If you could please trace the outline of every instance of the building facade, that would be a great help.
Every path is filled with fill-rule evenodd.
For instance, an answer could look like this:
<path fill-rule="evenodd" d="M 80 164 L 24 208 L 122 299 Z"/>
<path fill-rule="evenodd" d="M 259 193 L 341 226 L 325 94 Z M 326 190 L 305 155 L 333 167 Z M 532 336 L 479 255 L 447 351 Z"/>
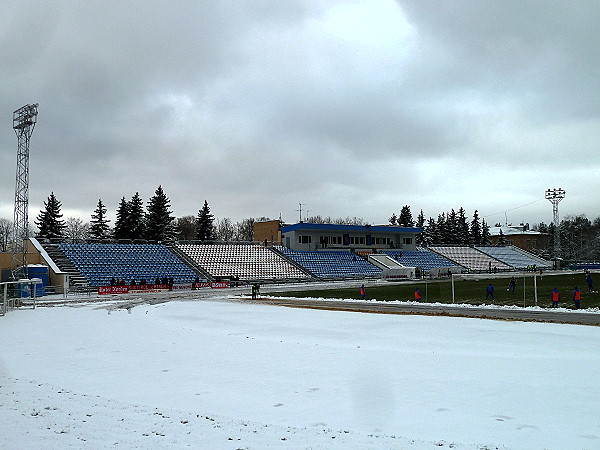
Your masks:
<path fill-rule="evenodd" d="M 282 226 L 280 230 L 282 245 L 293 250 L 306 251 L 323 250 L 327 249 L 332 250 L 371 251 L 398 249 L 407 251 L 416 250 L 416 236 L 423 231 L 421 228 L 385 226 L 367 226 L 324 224 L 298 223 L 293 225 Z"/>

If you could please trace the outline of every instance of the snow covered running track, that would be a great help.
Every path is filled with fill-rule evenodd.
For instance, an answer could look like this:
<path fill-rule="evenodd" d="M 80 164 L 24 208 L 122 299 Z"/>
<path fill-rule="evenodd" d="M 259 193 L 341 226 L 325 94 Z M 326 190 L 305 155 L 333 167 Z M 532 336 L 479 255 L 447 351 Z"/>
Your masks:
<path fill-rule="evenodd" d="M 600 396 L 595 376 L 600 369 L 600 328 L 546 323 L 505 322 L 462 318 L 357 313 L 290 308 L 221 299 L 186 299 L 154 304 L 141 304 L 128 310 L 101 308 L 98 304 L 15 310 L 0 320 L 0 338 L 4 344 L 0 359 L 0 448 L 122 448 L 293 449 L 501 448 L 554 449 L 599 448 L 600 423 L 596 411 Z"/>

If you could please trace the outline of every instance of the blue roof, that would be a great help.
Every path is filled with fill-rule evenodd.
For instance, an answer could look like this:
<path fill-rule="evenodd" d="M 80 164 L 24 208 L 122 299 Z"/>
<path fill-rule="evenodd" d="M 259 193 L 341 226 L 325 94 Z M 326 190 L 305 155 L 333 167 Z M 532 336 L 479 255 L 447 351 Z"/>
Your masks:
<path fill-rule="evenodd" d="M 334 231 L 343 232 L 341 231 L 360 233 L 371 233 L 375 232 L 380 233 L 419 233 L 423 232 L 423 228 L 411 227 L 381 226 L 373 226 L 367 225 L 363 226 L 357 225 L 318 224 L 310 223 L 298 223 L 293 225 L 283 226 L 280 231 L 283 233 L 299 230 L 313 230 Z"/>

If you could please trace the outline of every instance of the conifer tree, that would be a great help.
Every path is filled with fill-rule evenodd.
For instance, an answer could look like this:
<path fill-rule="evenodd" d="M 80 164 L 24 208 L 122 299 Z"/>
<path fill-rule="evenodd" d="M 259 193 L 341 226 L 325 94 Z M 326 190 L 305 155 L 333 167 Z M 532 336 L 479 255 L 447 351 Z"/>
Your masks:
<path fill-rule="evenodd" d="M 175 230 L 173 224 L 174 218 L 171 211 L 169 211 L 170 201 L 164 192 L 160 184 L 155 192 L 154 196 L 150 198 L 147 206 L 146 225 L 145 229 L 146 233 L 146 239 L 154 241 L 165 241 L 172 240 L 175 234 Z"/>
<path fill-rule="evenodd" d="M 196 222 L 196 239 L 202 241 L 214 240 L 214 216 L 210 213 L 210 209 L 208 204 L 206 200 L 205 201 L 203 207 L 199 210 Z"/>
<path fill-rule="evenodd" d="M 129 205 L 125 197 L 122 197 L 117 210 L 116 215 L 116 219 L 114 228 L 113 233 L 115 239 L 130 239 L 131 233 L 128 225 L 129 209 Z"/>
<path fill-rule="evenodd" d="M 406 205 L 402 207 L 399 217 L 397 219 L 397 224 L 402 227 L 412 227 L 414 226 L 414 222 L 411 211 L 409 205 Z"/>
<path fill-rule="evenodd" d="M 435 220 L 431 216 L 428 220 L 425 235 L 425 245 L 428 246 L 433 245 L 439 243 L 438 232 Z"/>
<path fill-rule="evenodd" d="M 419 214 L 417 218 L 416 227 L 423 229 L 423 232 L 418 234 L 416 237 L 416 245 L 421 246 L 426 246 L 426 233 L 427 231 L 425 225 L 425 220 L 423 210 L 421 209 Z"/>
<path fill-rule="evenodd" d="M 447 238 L 446 240 L 446 244 L 458 244 L 458 221 L 457 214 L 453 208 L 450 213 L 447 214 L 446 219 L 446 234 Z"/>
<path fill-rule="evenodd" d="M 438 245 L 443 244 L 448 244 L 451 240 L 448 235 L 448 229 L 446 217 L 445 213 L 440 213 L 436 222 L 437 235 L 436 236 L 438 240 L 434 243 Z"/>
<path fill-rule="evenodd" d="M 470 240 L 469 226 L 466 218 L 466 214 L 464 209 L 460 206 L 457 216 L 457 238 L 456 242 L 461 245 L 468 245 Z"/>
<path fill-rule="evenodd" d="M 109 232 L 110 228 L 108 224 L 111 221 L 106 219 L 106 214 L 107 210 L 101 199 L 99 199 L 96 209 L 92 215 L 92 219 L 90 222 L 89 234 L 91 238 L 102 240 L 106 240 L 109 236 Z"/>
<path fill-rule="evenodd" d="M 39 230 L 37 237 L 42 238 L 59 238 L 63 236 L 63 231 L 66 226 L 62 219 L 61 208 L 62 204 L 56 198 L 53 191 L 44 204 L 44 209 L 40 211 L 40 212 L 35 223 L 38 226 Z"/>
<path fill-rule="evenodd" d="M 130 235 L 129 239 L 143 239 L 145 235 L 145 217 L 143 203 L 143 201 L 137 191 L 128 203 L 128 213 L 126 222 Z"/>
<path fill-rule="evenodd" d="M 490 229 L 486 222 L 482 219 L 481 243 L 481 245 L 486 246 L 487 246 L 491 244 L 490 237 Z"/>
<path fill-rule="evenodd" d="M 500 246 L 504 246 L 506 245 L 506 241 L 505 236 L 501 228 L 500 229 L 498 240 L 498 245 Z"/>
<path fill-rule="evenodd" d="M 391 217 L 388 220 L 388 222 L 392 225 L 397 225 L 397 217 L 395 213 L 393 213 Z"/>
<path fill-rule="evenodd" d="M 482 237 L 481 236 L 481 225 L 479 219 L 478 212 L 479 211 L 475 210 L 470 225 L 470 241 L 469 241 L 471 245 L 480 245 Z"/>

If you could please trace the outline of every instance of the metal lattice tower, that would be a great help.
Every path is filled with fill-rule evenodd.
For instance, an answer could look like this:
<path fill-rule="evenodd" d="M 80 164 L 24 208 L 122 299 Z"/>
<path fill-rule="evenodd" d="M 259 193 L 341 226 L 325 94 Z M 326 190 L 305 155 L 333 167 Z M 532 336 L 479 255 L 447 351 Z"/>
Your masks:
<path fill-rule="evenodd" d="M 551 202 L 553 206 L 553 213 L 554 235 L 554 248 L 555 258 L 559 258 L 561 254 L 560 236 L 559 229 L 559 219 L 558 204 L 561 200 L 565 198 L 566 192 L 561 188 L 556 189 L 547 189 L 545 193 L 545 198 Z"/>
<path fill-rule="evenodd" d="M 26 105 L 13 112 L 13 127 L 18 139 L 17 163 L 13 231 L 13 263 L 12 267 L 13 277 L 17 280 L 20 267 L 27 272 L 27 240 L 29 236 L 28 208 L 29 196 L 29 142 L 37 120 L 37 110 L 38 104 Z M 27 273 L 21 273 L 20 277 L 27 277 Z"/>

